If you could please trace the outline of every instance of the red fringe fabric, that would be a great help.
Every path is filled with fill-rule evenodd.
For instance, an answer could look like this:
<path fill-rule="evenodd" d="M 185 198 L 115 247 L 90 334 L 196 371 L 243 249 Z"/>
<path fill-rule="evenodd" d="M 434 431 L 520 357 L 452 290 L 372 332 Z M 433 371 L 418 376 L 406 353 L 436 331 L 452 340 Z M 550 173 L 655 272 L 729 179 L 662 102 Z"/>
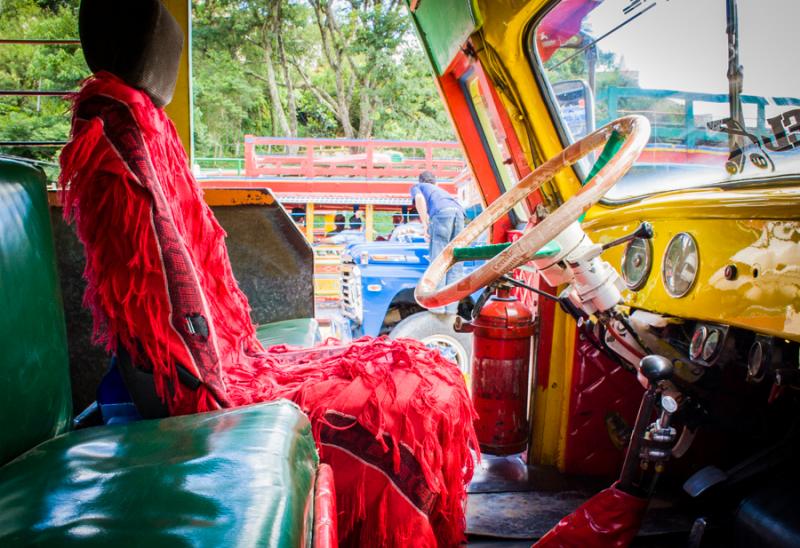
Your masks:
<path fill-rule="evenodd" d="M 85 249 L 87 289 L 84 302 L 94 315 L 94 340 L 115 352 L 119 344 L 131 354 L 135 364 L 153 371 L 157 392 L 175 415 L 285 398 L 296 401 L 310 417 L 322 460 L 334 468 L 339 516 L 339 540 L 353 546 L 456 546 L 464 539 L 466 486 L 472 475 L 473 460 L 469 448 L 478 447 L 471 421 L 476 416 L 460 373 L 454 365 L 415 341 L 362 338 L 349 345 L 333 343 L 302 351 L 277 346 L 266 352 L 255 337 L 247 300 L 235 281 L 224 242 L 225 234 L 202 197 L 172 123 L 162 110 L 155 108 L 145 93 L 132 89 L 111 74 L 100 73 L 86 81 L 75 98 L 72 138 L 61 154 L 61 178 L 65 218 L 73 222 Z M 184 386 L 178 378 L 179 365 L 203 382 L 196 391 Z M 185 323 L 189 317 L 201 318 L 205 331 L 198 334 Z"/>

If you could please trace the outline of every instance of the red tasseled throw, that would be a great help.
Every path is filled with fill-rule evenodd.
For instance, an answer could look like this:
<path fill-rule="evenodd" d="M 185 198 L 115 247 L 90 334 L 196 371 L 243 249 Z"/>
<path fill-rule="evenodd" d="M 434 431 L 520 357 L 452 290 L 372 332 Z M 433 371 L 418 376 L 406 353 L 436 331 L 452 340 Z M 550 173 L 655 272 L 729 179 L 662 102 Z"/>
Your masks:
<path fill-rule="evenodd" d="M 73 221 L 85 249 L 87 289 L 84 303 L 93 312 L 95 340 L 114 352 L 122 344 L 139 367 L 152 369 L 157 391 L 173 414 L 193 413 L 283 398 L 294 400 L 310 417 L 322 460 L 333 467 L 339 517 L 339 539 L 343 544 L 357 546 L 456 546 L 464 539 L 465 486 L 472 474 L 473 461 L 468 447 L 478 447 L 471 422 L 475 414 L 460 373 L 454 365 L 415 341 L 362 338 L 349 345 L 333 343 L 305 351 L 276 347 L 265 351 L 255 336 L 247 299 L 235 281 L 224 242 L 225 234 L 214 217 L 188 167 L 187 159 L 171 121 L 143 92 L 130 88 L 112 74 L 100 73 L 86 81 L 75 99 L 72 138 L 60 156 L 65 219 Z M 186 387 L 177 375 L 179 366 L 201 381 L 199 388 Z"/>

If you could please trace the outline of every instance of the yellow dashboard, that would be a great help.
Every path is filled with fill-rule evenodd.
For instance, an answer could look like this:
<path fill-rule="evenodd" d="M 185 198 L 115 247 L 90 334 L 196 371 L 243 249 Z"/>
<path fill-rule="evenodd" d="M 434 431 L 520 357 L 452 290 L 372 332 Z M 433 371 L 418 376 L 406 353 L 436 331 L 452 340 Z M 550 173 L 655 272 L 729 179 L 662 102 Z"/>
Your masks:
<path fill-rule="evenodd" d="M 724 190 L 719 188 L 691 190 L 661 194 L 623 205 L 598 205 L 589 212 L 582 226 L 596 243 L 605 243 L 630 233 L 644 220 L 652 223 L 654 235 L 649 245 L 651 256 L 649 272 L 636 290 L 627 290 L 624 294 L 625 302 L 632 307 L 682 318 L 701 320 L 745 328 L 765 334 L 800 342 L 800 187 Z M 694 241 L 698 258 L 695 279 L 684 295 L 677 297 L 670 294 L 665 283 L 665 254 L 670 243 L 679 233 L 688 233 Z M 619 270 L 627 246 L 619 246 L 605 251 L 603 258 Z"/>

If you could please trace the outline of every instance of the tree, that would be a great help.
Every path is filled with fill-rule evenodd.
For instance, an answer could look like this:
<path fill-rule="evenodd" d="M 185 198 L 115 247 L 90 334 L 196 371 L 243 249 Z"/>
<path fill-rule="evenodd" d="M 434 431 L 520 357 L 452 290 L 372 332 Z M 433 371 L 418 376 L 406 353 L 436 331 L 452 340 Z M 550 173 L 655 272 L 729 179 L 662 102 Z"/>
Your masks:
<path fill-rule="evenodd" d="M 79 47 L 70 46 L 6 45 L 0 47 L 0 88 L 15 90 L 71 90 L 77 88 L 79 82 L 89 74 Z M 62 97 L 2 97 L 0 104 L 0 141 L 62 141 L 67 139 L 70 124 L 69 105 Z M 0 36 L 11 38 L 29 38 L 52 39 L 77 36 L 77 0 L 62 1 L 4 0 L 0 5 Z M 54 162 L 58 151 L 53 148 L 40 148 L 20 147 L 4 149 L 5 152 L 40 160 Z"/>
<path fill-rule="evenodd" d="M 404 3 L 400 0 L 193 0 L 193 73 L 195 148 L 198 155 L 241 157 L 244 134 L 308 137 L 331 137 L 415 139 L 453 139 L 453 132 L 433 82 L 426 58 L 413 33 Z M 74 90 L 89 73 L 79 47 L 49 46 L 0 46 L 0 89 Z M 59 38 L 77 37 L 77 0 L 0 0 L 0 37 Z M 0 140 L 66 140 L 69 129 L 69 105 L 61 98 L 0 98 Z M 58 149 L 4 149 L 4 151 L 54 161 Z"/>

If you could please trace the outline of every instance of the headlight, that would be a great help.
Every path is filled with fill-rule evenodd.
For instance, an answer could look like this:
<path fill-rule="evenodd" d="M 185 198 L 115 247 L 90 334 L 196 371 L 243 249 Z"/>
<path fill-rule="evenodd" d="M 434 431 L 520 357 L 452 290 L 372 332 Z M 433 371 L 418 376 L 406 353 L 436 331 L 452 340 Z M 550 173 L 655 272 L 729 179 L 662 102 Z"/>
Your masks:
<path fill-rule="evenodd" d="M 696 243 L 693 237 L 687 233 L 678 233 L 669 243 L 665 252 L 662 269 L 663 282 L 668 293 L 672 296 L 678 298 L 687 294 L 694 284 L 699 268 L 699 257 Z"/>
<path fill-rule="evenodd" d="M 632 290 L 638 290 L 644 285 L 650 272 L 652 261 L 652 249 L 650 240 L 646 239 L 636 238 L 628 243 L 624 252 L 622 261 L 621 270 L 622 276 L 628 288 Z"/>

